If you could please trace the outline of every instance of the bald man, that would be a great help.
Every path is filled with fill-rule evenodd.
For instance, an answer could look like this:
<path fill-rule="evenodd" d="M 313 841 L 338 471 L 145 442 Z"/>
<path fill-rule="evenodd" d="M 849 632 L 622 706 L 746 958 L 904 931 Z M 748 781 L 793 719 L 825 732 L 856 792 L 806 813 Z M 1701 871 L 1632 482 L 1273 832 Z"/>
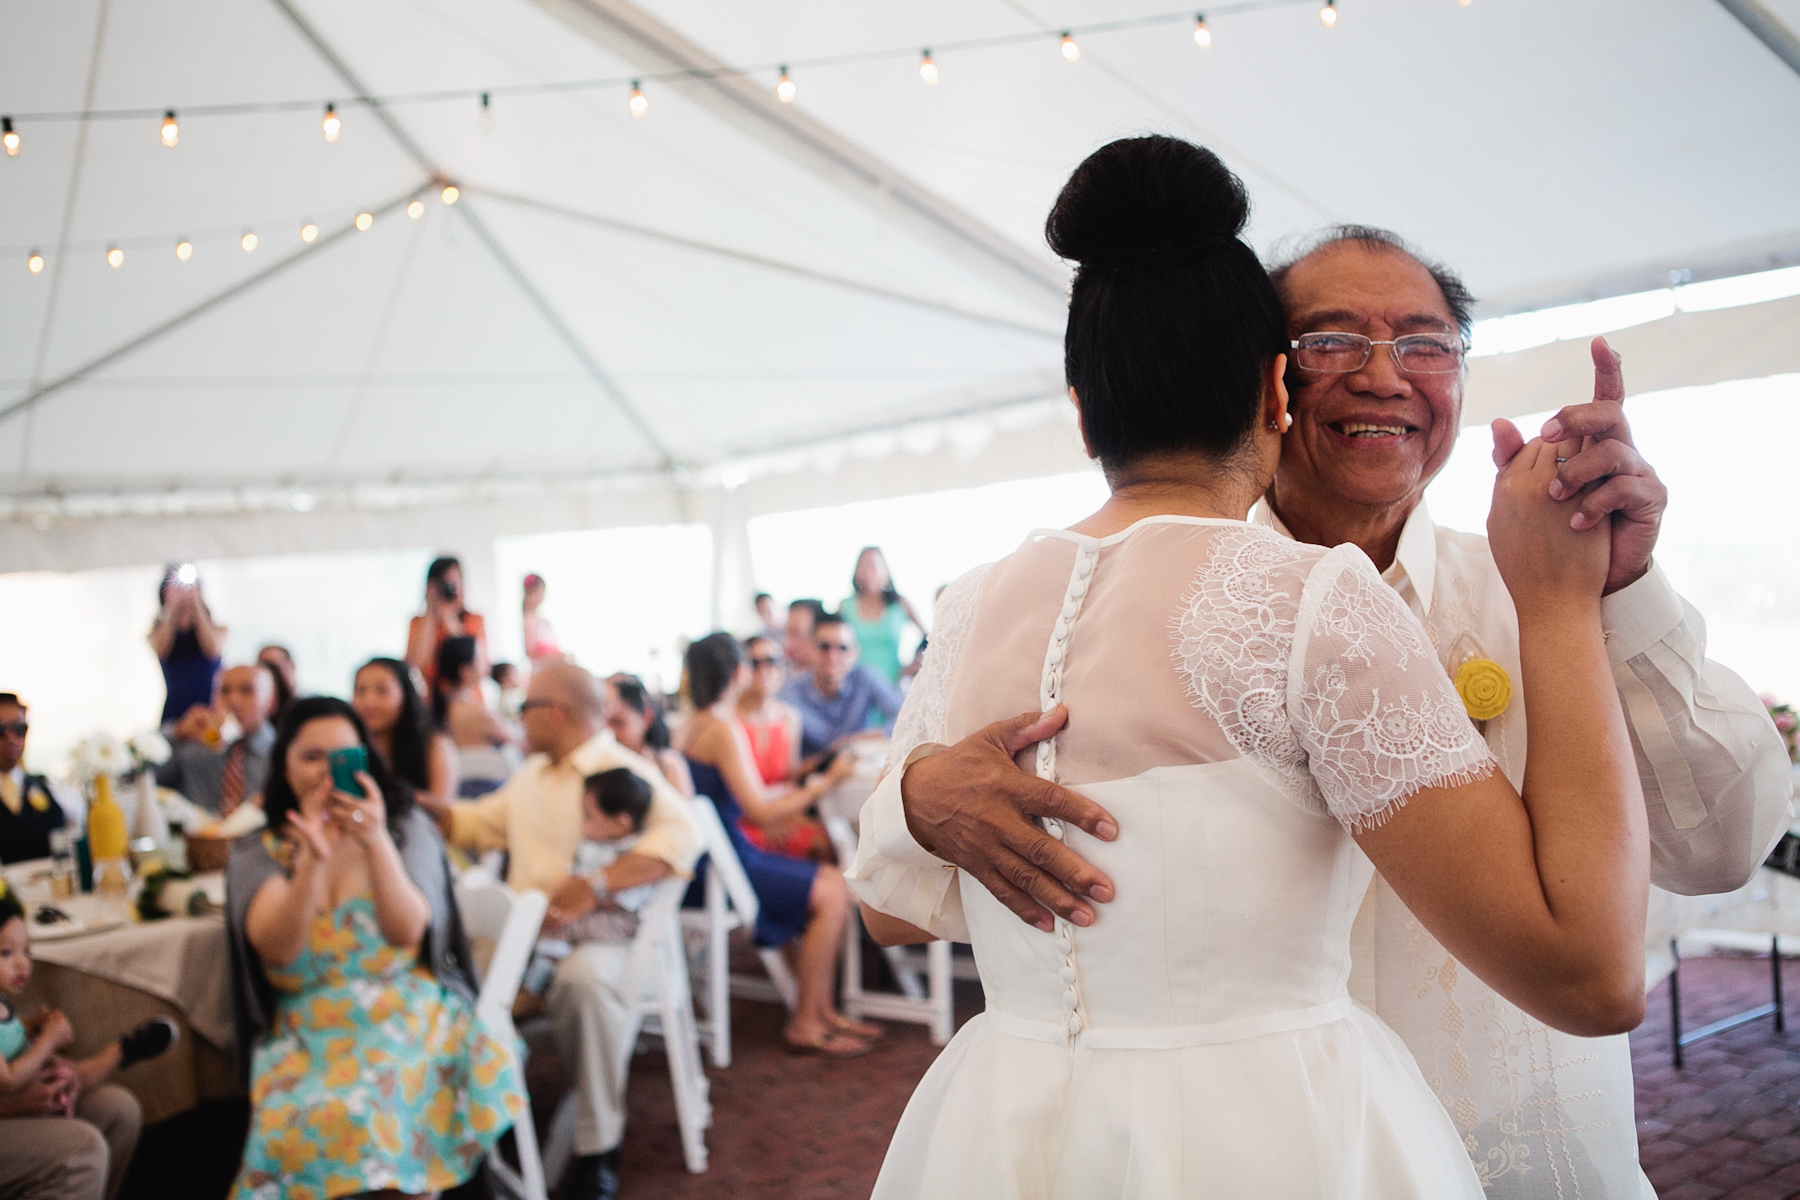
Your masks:
<path fill-rule="evenodd" d="M 181 792 L 189 801 L 225 817 L 244 802 L 260 796 L 268 772 L 270 751 L 277 736 L 272 718 L 278 696 L 273 669 L 262 663 L 231 666 L 218 677 L 215 710 L 211 713 L 196 706 L 177 724 L 175 752 L 155 771 L 158 784 Z M 227 716 L 235 718 L 241 733 L 220 752 L 204 740 L 200 731 Z"/>
<path fill-rule="evenodd" d="M 504 848 L 509 854 L 509 884 L 516 889 L 540 889 L 551 898 L 548 925 L 586 913 L 610 895 L 674 875 L 689 877 L 701 849 L 700 836 L 685 799 L 673 790 L 655 765 L 619 745 L 603 724 L 601 691 L 589 673 L 569 663 L 556 663 L 534 671 L 520 716 L 532 755 L 501 788 L 475 801 L 453 803 L 438 817 L 450 843 L 478 852 Z M 609 1200 L 617 1194 L 619 1146 L 624 1128 L 624 1093 L 636 1003 L 621 990 L 629 957 L 629 945 L 586 942 L 561 962 L 547 998 L 560 1054 L 578 1085 L 576 1159 L 565 1194 L 571 1200 Z M 637 843 L 600 873 L 577 879 L 571 875 L 581 833 L 583 780 L 618 767 L 627 767 L 650 785 L 654 796 Z"/>

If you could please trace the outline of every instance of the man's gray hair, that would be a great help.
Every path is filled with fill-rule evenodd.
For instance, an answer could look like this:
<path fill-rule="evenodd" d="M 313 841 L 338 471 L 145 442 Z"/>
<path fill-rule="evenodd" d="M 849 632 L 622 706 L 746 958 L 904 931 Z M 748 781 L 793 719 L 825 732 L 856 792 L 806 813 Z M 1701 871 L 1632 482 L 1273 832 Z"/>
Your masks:
<path fill-rule="evenodd" d="M 1396 250 L 1412 258 L 1429 273 L 1438 285 L 1455 322 L 1464 337 L 1470 336 L 1475 298 L 1455 271 L 1424 254 L 1398 234 L 1378 227 L 1354 224 L 1338 224 L 1321 230 L 1278 248 L 1269 270 L 1270 277 L 1285 306 L 1286 300 L 1285 277 L 1297 263 L 1327 248 L 1343 243 L 1356 243 L 1372 250 Z"/>

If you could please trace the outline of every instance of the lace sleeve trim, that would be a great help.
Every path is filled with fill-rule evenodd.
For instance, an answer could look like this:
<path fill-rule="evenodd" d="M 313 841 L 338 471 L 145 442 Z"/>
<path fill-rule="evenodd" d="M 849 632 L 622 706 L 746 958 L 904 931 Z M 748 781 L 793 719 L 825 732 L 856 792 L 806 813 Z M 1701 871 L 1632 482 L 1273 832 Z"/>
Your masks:
<path fill-rule="evenodd" d="M 919 744 L 945 741 L 948 703 L 955 670 L 978 607 L 981 590 L 992 564 L 985 564 L 964 574 L 946 588 L 935 608 L 932 634 L 919 672 L 897 718 L 888 761 L 891 767 L 902 763 Z"/>

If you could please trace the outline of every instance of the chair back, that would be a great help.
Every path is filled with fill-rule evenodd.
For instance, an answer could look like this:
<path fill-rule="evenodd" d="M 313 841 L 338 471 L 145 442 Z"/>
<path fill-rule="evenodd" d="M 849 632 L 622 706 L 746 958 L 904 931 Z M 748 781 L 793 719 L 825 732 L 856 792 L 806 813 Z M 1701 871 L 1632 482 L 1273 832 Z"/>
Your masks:
<path fill-rule="evenodd" d="M 470 940 L 491 940 L 493 949 L 482 977 L 477 1007 L 492 1014 L 509 1016 L 547 909 L 547 897 L 539 890 L 516 891 L 498 883 L 484 883 L 471 886 L 459 884 L 456 891 L 465 929 Z"/>
<path fill-rule="evenodd" d="M 693 805 L 694 815 L 702 835 L 704 849 L 710 861 L 709 870 L 717 873 L 731 904 L 746 927 L 754 926 L 759 912 L 759 903 L 755 892 L 712 800 L 705 796 L 696 796 Z"/>

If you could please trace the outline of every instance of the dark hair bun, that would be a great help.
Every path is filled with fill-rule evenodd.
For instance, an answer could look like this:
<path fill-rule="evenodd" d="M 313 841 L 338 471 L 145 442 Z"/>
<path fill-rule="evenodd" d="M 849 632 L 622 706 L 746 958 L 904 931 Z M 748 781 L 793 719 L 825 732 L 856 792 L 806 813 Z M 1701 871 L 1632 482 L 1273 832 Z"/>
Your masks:
<path fill-rule="evenodd" d="M 1250 205 L 1241 181 L 1210 150 L 1164 135 L 1115 140 L 1089 156 L 1075 171 L 1062 190 L 1046 222 L 1046 238 L 1052 250 L 1061 257 L 1089 267 L 1165 264 L 1238 237 L 1247 222 Z"/>

